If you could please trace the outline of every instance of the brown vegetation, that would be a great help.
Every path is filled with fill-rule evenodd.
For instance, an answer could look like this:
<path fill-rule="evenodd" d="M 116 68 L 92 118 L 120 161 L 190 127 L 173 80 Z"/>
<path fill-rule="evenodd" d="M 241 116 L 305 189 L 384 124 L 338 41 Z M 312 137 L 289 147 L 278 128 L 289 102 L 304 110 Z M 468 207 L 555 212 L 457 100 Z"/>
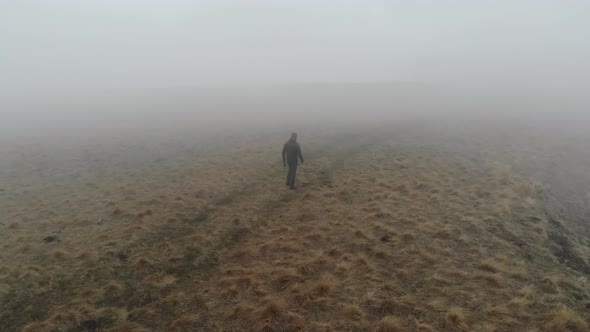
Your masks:
<path fill-rule="evenodd" d="M 19 189 L 16 199 L 0 203 L 10 221 L 0 225 L 6 234 L 0 264 L 1 327 L 3 331 L 83 330 L 93 326 L 106 331 L 588 331 L 586 309 L 590 299 L 590 289 L 581 272 L 589 245 L 572 234 L 543 203 L 539 184 L 518 173 L 504 162 L 476 160 L 471 155 L 451 154 L 432 149 L 405 145 L 381 136 L 372 141 L 360 136 L 343 141 L 337 136 L 319 135 L 299 176 L 300 188 L 294 193 L 284 190 L 282 167 L 260 167 L 276 160 L 276 147 L 264 140 L 172 164 L 162 173 L 148 169 L 141 175 L 111 175 L 102 180 L 79 179 L 66 188 Z M 341 150 L 326 149 L 336 142 L 343 145 Z"/>

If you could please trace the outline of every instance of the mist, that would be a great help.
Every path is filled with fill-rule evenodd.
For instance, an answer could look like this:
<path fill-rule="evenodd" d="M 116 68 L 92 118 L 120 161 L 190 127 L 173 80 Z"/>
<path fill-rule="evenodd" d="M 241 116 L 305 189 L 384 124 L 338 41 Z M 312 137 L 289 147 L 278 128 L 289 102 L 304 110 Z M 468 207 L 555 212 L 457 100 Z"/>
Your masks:
<path fill-rule="evenodd" d="M 588 40 L 590 5 L 581 1 L 496 1 L 492 3 L 465 1 L 371 2 L 343 1 L 336 4 L 325 1 L 301 1 L 294 3 L 267 1 L 240 2 L 236 1 L 125 1 L 103 1 L 99 3 L 20 1 L 0 4 L 2 52 L 0 66 L 2 132 L 6 139 L 34 137 L 43 139 L 60 134 L 73 136 L 100 135 L 125 131 L 151 132 L 161 130 L 218 128 L 224 130 L 243 127 L 296 126 L 307 123 L 398 121 L 401 116 L 461 118 L 500 117 L 552 124 L 563 122 L 573 126 L 587 120 L 590 46 Z"/>

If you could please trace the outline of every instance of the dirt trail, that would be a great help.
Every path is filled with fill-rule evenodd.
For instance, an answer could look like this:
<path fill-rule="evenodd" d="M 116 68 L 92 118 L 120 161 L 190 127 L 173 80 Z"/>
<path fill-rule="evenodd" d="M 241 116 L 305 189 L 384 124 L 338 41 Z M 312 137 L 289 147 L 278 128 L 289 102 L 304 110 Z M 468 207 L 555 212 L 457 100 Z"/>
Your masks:
<path fill-rule="evenodd" d="M 345 140 L 340 136 L 337 141 L 346 144 L 347 149 L 335 148 L 338 142 L 329 138 L 306 150 L 306 163 L 301 167 L 298 181 L 301 187 L 295 192 L 289 191 L 282 182 L 284 169 L 278 167 L 255 179 L 255 183 L 248 184 L 236 190 L 214 199 L 176 228 L 164 225 L 161 232 L 154 233 L 160 243 L 175 242 L 175 252 L 171 254 L 169 245 L 163 250 L 168 250 L 171 257 L 178 262 L 177 266 L 169 267 L 166 273 L 174 277 L 174 284 L 166 287 L 165 294 L 158 294 L 160 299 L 140 308 L 131 316 L 153 328 L 167 330 L 172 320 L 172 328 L 189 330 L 195 326 L 206 326 L 220 317 L 212 318 L 205 299 L 216 271 L 225 264 L 227 250 L 241 247 L 253 239 L 257 239 L 271 223 L 285 221 L 281 216 L 291 205 L 294 200 L 317 187 L 330 183 L 331 173 L 346 159 L 361 151 L 372 140 L 353 136 Z M 174 298 L 173 302 L 185 303 L 172 314 L 166 310 L 170 297 Z M 145 243 L 155 243 L 156 239 L 152 241 L 143 239 Z M 164 273 L 157 278 L 165 278 Z M 149 317 L 145 317 L 145 312 L 149 312 Z"/>

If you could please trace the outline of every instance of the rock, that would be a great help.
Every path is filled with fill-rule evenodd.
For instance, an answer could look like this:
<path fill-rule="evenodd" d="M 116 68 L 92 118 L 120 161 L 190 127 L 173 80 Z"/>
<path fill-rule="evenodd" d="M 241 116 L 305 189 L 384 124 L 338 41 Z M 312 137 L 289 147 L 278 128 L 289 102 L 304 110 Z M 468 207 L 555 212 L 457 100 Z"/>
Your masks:
<path fill-rule="evenodd" d="M 383 236 L 379 239 L 383 242 L 390 242 L 391 238 L 391 236 L 389 235 L 385 235 Z"/>
<path fill-rule="evenodd" d="M 531 222 L 536 223 L 540 222 L 541 220 L 542 219 L 536 216 L 530 216 L 529 219 Z"/>
<path fill-rule="evenodd" d="M 120 260 L 125 262 L 128 261 L 129 257 L 126 253 L 122 252 L 119 252 L 117 255 L 117 256 Z"/>
<path fill-rule="evenodd" d="M 57 236 L 51 235 L 52 236 L 48 236 L 44 238 L 43 237 L 43 241 L 46 243 L 50 243 L 56 241 L 57 241 Z"/>
<path fill-rule="evenodd" d="M 87 329 L 89 331 L 96 331 L 98 327 L 98 323 L 96 320 L 92 319 L 91 319 L 89 320 L 88 320 L 81 322 L 80 327 Z"/>

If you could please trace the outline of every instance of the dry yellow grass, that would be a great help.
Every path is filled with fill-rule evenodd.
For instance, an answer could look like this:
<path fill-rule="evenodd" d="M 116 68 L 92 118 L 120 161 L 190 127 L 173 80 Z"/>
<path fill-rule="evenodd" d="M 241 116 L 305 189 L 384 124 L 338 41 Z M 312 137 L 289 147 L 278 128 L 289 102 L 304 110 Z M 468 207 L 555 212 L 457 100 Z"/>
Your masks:
<path fill-rule="evenodd" d="M 468 314 L 464 308 L 453 307 L 448 310 L 445 317 L 445 326 L 447 330 L 454 331 L 468 331 L 469 329 L 468 318 Z"/>
<path fill-rule="evenodd" d="M 544 326 L 546 331 L 565 332 L 565 331 L 572 332 L 583 332 L 590 331 L 587 322 L 580 317 L 576 312 L 569 308 L 563 306 L 549 313 L 546 318 L 546 322 Z"/>
<path fill-rule="evenodd" d="M 399 318 L 391 316 L 386 316 L 388 317 L 385 317 L 379 321 L 375 330 L 377 332 L 402 332 L 407 329 L 403 326 L 403 325 L 399 319 Z"/>
<path fill-rule="evenodd" d="M 112 174 L 104 179 L 81 179 L 64 188 L 21 189 L 19 201 L 2 202 L 10 222 L 0 225 L 7 235 L 0 258 L 0 295 L 3 299 L 1 330 L 45 331 L 79 329 L 94 325 L 109 331 L 539 331 L 587 331 L 586 305 L 590 299 L 588 283 L 579 278 L 584 275 L 560 261 L 560 255 L 574 259 L 590 251 L 585 243 L 568 232 L 544 205 L 538 185 L 503 162 L 472 161 L 472 156 L 447 154 L 434 149 L 399 143 L 384 136 L 366 138 L 362 135 L 344 140 L 341 136 L 318 135 L 299 176 L 300 188 L 294 193 L 284 190 L 282 166 L 274 165 L 277 147 L 264 139 L 170 164 L 161 173 L 151 168 L 140 174 Z M 343 146 L 332 149 L 335 142 Z"/>

